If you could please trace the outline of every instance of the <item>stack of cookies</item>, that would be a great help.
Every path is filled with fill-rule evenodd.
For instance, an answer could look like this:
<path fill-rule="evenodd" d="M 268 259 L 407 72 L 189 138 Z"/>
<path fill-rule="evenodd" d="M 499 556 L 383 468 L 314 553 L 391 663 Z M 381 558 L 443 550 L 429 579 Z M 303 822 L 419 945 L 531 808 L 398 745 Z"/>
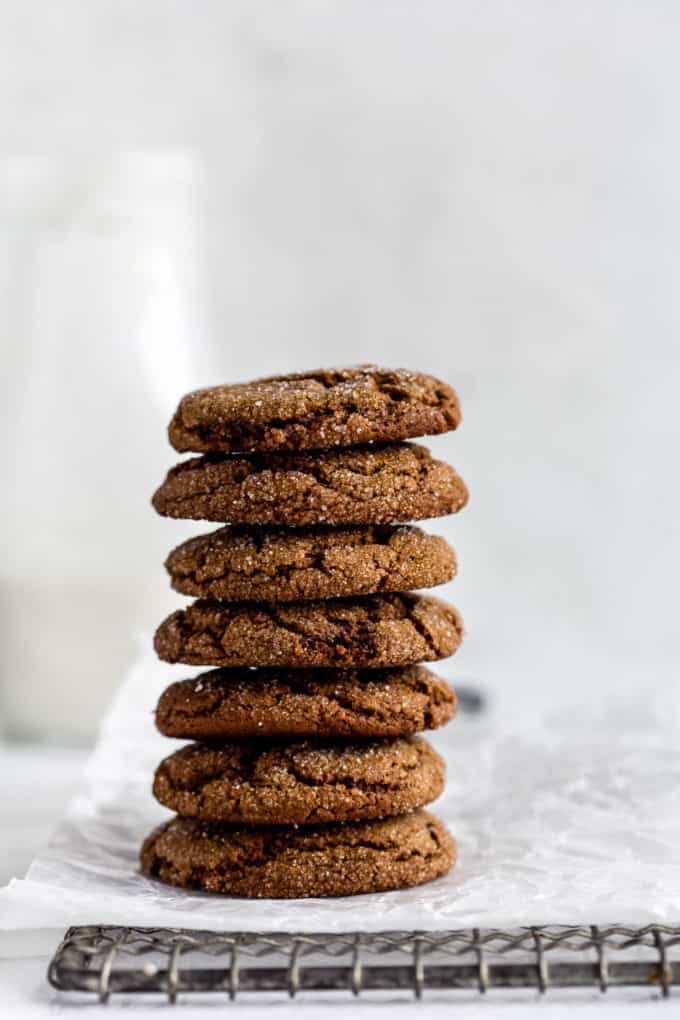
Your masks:
<path fill-rule="evenodd" d="M 169 438 L 176 451 L 202 454 L 172 467 L 152 502 L 162 516 L 213 521 L 227 526 L 187 541 L 171 553 L 166 564 L 174 589 L 197 600 L 168 617 L 156 632 L 155 647 L 161 660 L 213 668 L 194 678 L 173 683 L 160 698 L 155 719 L 163 735 L 193 740 L 160 763 L 154 779 L 154 797 L 177 814 L 148 837 L 141 851 L 144 872 L 174 885 L 234 895 L 261 897 L 338 896 L 412 886 L 444 874 L 455 862 L 455 844 L 442 823 L 421 808 L 441 794 L 445 764 L 429 742 L 414 734 L 446 723 L 455 712 L 455 694 L 448 684 L 418 663 L 451 656 L 463 638 L 457 611 L 441 601 L 412 591 L 448 582 L 457 570 L 453 551 L 444 540 L 406 523 L 456 512 L 468 501 L 465 485 L 453 469 L 406 439 L 455 429 L 461 417 L 456 395 L 447 385 L 425 374 L 363 367 L 313 372 L 203 390 L 184 396 L 170 425 Z"/>

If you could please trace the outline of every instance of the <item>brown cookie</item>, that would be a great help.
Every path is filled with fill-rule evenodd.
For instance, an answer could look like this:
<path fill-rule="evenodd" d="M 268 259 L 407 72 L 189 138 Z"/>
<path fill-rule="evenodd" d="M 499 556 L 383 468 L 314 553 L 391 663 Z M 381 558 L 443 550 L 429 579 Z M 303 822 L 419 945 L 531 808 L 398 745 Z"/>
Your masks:
<path fill-rule="evenodd" d="M 276 529 L 227 526 L 209 534 L 190 539 L 171 552 L 165 564 L 174 589 L 184 594 L 230 601 L 279 601 L 309 600 L 431 587 L 451 581 L 456 572 L 454 551 L 442 537 L 427 534 L 415 526 L 400 526 Z"/>
<path fill-rule="evenodd" d="M 316 449 L 389 441 L 445 432 L 456 428 L 461 418 L 458 399 L 451 387 L 431 376 L 402 369 L 392 370 L 362 365 L 340 370 L 323 370 L 260 379 L 249 383 L 217 386 L 190 393 L 182 399 L 169 427 L 170 442 L 178 452 L 224 452 Z"/>
<path fill-rule="evenodd" d="M 253 737 L 346 737 L 377 738 L 405 735 L 442 726 L 455 715 L 456 697 L 450 685 L 421 665 L 391 670 L 306 670 L 216 669 L 189 680 L 174 682 L 161 695 L 156 712 L 156 723 L 160 732 L 169 737 L 199 740 L 234 739 Z"/>
<path fill-rule="evenodd" d="M 252 827 L 180 818 L 171 819 L 152 832 L 141 849 L 141 868 L 146 875 L 180 887 L 230 895 L 261 898 L 287 898 L 344 896 L 398 889 L 420 884 L 446 874 L 456 861 L 456 845 L 444 825 L 427 811 L 419 810 L 409 814 L 376 821 L 349 822 L 310 827 Z"/>
<path fill-rule="evenodd" d="M 400 443 L 391 445 L 302 453 L 260 454 L 235 456 L 216 454 L 190 459 L 173 466 L 151 501 L 159 514 L 174 518 L 207 520 L 236 524 L 296 526 L 326 524 L 336 525 L 396 523 L 435 517 L 456 512 L 466 504 L 468 495 L 464 482 L 448 464 L 432 459 L 427 448 L 415 444 Z"/>
<path fill-rule="evenodd" d="M 152 790 L 157 801 L 183 817 L 259 825 L 306 824 L 378 818 L 405 813 L 433 801 L 442 792 L 445 768 L 443 759 L 424 738 L 410 737 L 364 743 L 322 743 L 311 741 L 294 743 L 247 741 L 213 744 L 192 744 L 182 748 L 159 763 Z"/>
<path fill-rule="evenodd" d="M 380 667 L 408 665 L 443 658 L 453 653 L 462 639 L 462 622 L 456 610 L 438 599 L 408 593 L 311 602 L 252 604 L 200 600 L 170 615 L 156 631 L 154 646 L 159 657 L 165 661 L 218 666 L 345 667 Z"/>

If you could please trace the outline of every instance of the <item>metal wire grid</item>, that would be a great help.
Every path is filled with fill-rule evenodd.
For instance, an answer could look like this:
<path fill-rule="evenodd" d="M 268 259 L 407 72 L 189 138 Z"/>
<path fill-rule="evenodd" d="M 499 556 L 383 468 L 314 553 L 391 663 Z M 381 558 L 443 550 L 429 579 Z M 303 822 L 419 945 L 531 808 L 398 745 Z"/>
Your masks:
<path fill-rule="evenodd" d="M 680 983 L 680 954 L 672 962 L 670 950 L 680 946 L 680 927 L 550 926 L 509 930 L 473 929 L 452 931 L 321 934 L 287 933 L 264 934 L 108 926 L 70 927 L 49 966 L 48 980 L 58 990 L 95 993 L 103 1003 L 114 993 L 163 993 L 171 1004 L 183 992 L 220 993 L 232 999 L 245 992 L 283 992 L 293 997 L 301 991 L 343 991 L 355 996 L 370 990 L 408 990 L 419 1000 L 426 989 L 446 990 L 475 989 L 482 993 L 495 988 L 535 988 L 541 993 L 556 987 L 596 987 L 603 993 L 615 986 L 657 987 L 667 997 L 672 985 Z"/>

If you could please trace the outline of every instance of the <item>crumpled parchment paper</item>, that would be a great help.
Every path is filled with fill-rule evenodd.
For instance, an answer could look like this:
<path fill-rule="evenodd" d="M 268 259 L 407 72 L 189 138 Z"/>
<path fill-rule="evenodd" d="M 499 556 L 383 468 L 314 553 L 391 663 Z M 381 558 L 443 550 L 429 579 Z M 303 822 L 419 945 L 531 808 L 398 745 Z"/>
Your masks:
<path fill-rule="evenodd" d="M 616 700 L 595 714 L 587 706 L 553 709 L 545 715 L 460 717 L 432 739 L 448 758 L 447 791 L 432 809 L 449 824 L 459 844 L 460 861 L 449 877 L 410 890 L 334 900 L 252 901 L 184 892 L 146 879 L 138 870 L 138 851 L 143 837 L 169 813 L 154 802 L 149 789 L 155 764 L 180 744 L 159 736 L 153 725 L 153 711 L 158 695 L 171 677 L 190 675 L 191 671 L 159 664 L 148 650 L 131 669 L 104 722 L 79 795 L 73 801 L 46 850 L 38 855 L 24 880 L 16 880 L 0 894 L 0 928 L 62 927 L 68 924 L 107 923 L 243 930 L 292 930 L 325 931 L 571 924 L 678 922 L 680 910 L 680 698 L 670 701 L 668 687 L 654 700 L 650 693 L 632 703 Z"/>

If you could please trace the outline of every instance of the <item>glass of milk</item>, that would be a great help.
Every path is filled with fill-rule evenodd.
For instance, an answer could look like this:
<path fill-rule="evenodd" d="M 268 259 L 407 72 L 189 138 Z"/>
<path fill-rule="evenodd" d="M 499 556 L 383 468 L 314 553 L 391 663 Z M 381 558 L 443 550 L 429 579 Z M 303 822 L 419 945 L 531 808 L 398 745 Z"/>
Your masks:
<path fill-rule="evenodd" d="M 134 651 L 135 637 L 147 640 L 154 625 L 178 600 L 170 594 L 161 564 L 170 547 L 188 531 L 154 517 L 148 499 L 175 456 L 167 444 L 165 427 L 180 394 L 210 376 L 200 253 L 200 164 L 192 151 L 151 151 L 88 155 L 16 155 L 0 160 L 0 351 L 2 355 L 0 461 L 3 513 L 0 567 L 0 733 L 12 738 L 87 739 Z"/>

